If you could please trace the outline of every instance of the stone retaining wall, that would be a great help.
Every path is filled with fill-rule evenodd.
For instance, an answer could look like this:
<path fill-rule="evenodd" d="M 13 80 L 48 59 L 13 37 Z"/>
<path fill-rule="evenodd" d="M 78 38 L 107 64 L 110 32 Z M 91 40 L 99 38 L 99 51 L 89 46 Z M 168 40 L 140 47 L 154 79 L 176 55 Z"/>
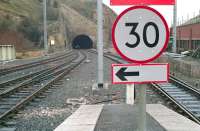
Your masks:
<path fill-rule="evenodd" d="M 162 63 L 169 63 L 170 65 L 170 69 L 171 73 L 175 72 L 179 72 L 185 75 L 190 76 L 196 78 L 200 78 L 200 63 L 195 62 L 185 61 L 184 60 L 171 58 L 167 56 L 164 56 L 160 57 L 157 61 L 157 62 Z"/>

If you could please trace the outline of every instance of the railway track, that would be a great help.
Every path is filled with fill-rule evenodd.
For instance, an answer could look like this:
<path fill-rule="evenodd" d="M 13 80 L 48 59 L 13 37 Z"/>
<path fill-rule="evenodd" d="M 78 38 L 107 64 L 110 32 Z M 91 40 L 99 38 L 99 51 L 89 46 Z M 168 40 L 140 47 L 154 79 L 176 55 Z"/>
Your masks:
<path fill-rule="evenodd" d="M 57 81 L 60 79 L 80 64 L 84 60 L 86 59 L 86 55 L 82 53 L 79 52 L 76 56 L 77 57 L 71 57 L 70 59 L 56 62 L 58 63 L 50 68 L 43 69 L 43 70 L 39 72 L 34 72 L 37 74 L 33 76 L 32 76 L 21 83 L 19 84 L 11 83 L 8 88 L 7 86 L 0 94 L 0 122 L 4 122 L 5 119 L 11 114 L 18 111 L 18 110 L 37 96 L 50 87 Z"/>
<path fill-rule="evenodd" d="M 17 87 L 21 87 L 23 86 L 34 79 L 37 79 L 35 78 L 42 76 L 40 75 L 50 73 L 55 69 L 55 65 L 57 65 L 57 63 L 61 63 L 66 64 L 64 63 L 69 63 L 75 59 L 76 57 L 75 53 L 74 55 L 69 55 L 61 59 L 57 59 L 57 61 L 50 62 L 46 64 L 43 65 L 43 68 L 40 68 L 40 67 L 37 69 L 34 68 L 34 70 L 26 74 L 20 75 L 11 79 L 7 80 L 4 81 L 0 83 L 0 96 L 4 95 L 2 94 L 7 94 L 8 92 L 8 91 L 12 90 L 12 91 L 16 88 L 17 90 Z"/>
<path fill-rule="evenodd" d="M 39 63 L 41 64 L 33 68 L 25 69 L 26 71 L 23 70 L 19 72 L 15 72 L 15 73 L 10 75 L 6 75 L 2 77 L 0 77 L 0 94 L 7 88 L 11 87 L 10 86 L 23 84 L 25 81 L 34 77 L 41 73 L 49 70 L 55 65 L 58 65 L 56 64 L 64 61 L 69 61 L 69 62 L 73 60 L 76 55 L 77 54 L 67 54 L 69 55 L 65 55 L 65 57 L 61 57 L 47 62 L 49 63 L 42 64 L 44 63 Z"/>
<path fill-rule="evenodd" d="M 44 59 L 35 61 L 34 62 L 30 62 L 22 65 L 18 65 L 16 66 L 3 69 L 0 69 L 0 77 L 1 77 L 10 73 L 11 73 L 24 70 L 27 69 L 38 66 L 49 63 L 55 61 L 60 60 L 58 59 L 62 59 L 66 57 L 66 55 L 68 55 L 72 54 L 72 51 L 67 51 L 69 52 L 62 53 L 58 55 L 52 56 L 48 58 L 48 57 Z"/>
<path fill-rule="evenodd" d="M 200 92 L 188 84 L 180 80 L 173 76 L 170 76 L 170 81 L 169 83 L 161 84 L 157 84 L 153 83 L 152 85 L 154 88 L 155 89 L 159 91 L 166 97 L 167 97 L 169 101 L 173 103 L 176 107 L 177 108 L 181 110 L 187 116 L 199 124 L 200 124 Z"/>
<path fill-rule="evenodd" d="M 3 90 L 4 92 L 4 89 L 9 88 L 10 84 L 12 87 L 13 85 L 22 84 L 24 81 L 34 77 L 35 76 L 51 68 L 59 62 L 65 61 L 68 60 L 72 60 L 73 57 L 77 57 L 75 56 L 77 55 L 71 52 L 69 52 L 64 55 L 60 56 L 50 59 L 46 60 L 43 62 L 41 61 L 37 63 L 37 65 L 36 66 L 34 61 L 33 66 L 31 66 L 29 65 L 28 67 L 24 66 L 22 67 L 26 67 L 26 69 L 18 70 L 18 67 L 17 69 L 18 71 L 13 70 L 13 72 L 11 73 L 5 74 L 7 75 L 0 76 L 0 95 Z"/>
<path fill-rule="evenodd" d="M 153 83 L 151 84 L 152 88 L 157 90 L 169 100 L 167 101 L 169 101 L 174 104 L 174 107 L 182 112 L 183 114 L 191 119 L 197 123 L 200 124 L 200 91 L 196 89 L 187 83 L 179 79 L 174 76 L 170 75 L 170 80 L 168 83 L 158 84 Z M 119 57 L 112 54 L 104 54 L 104 56 L 118 63 L 127 63 Z M 89 51 L 92 53 L 96 53 L 96 51 Z"/>

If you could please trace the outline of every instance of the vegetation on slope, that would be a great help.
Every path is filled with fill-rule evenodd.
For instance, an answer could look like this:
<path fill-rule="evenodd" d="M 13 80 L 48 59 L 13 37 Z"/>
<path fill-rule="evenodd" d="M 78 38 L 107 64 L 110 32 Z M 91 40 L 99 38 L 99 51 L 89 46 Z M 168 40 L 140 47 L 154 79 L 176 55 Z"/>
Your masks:
<path fill-rule="evenodd" d="M 54 36 L 58 36 L 59 38 L 67 36 L 70 41 L 72 36 L 77 34 L 77 32 L 81 32 L 81 30 L 88 31 L 88 29 L 81 29 L 84 28 L 89 28 L 88 26 L 92 27 L 89 32 L 95 32 L 91 34 L 96 33 L 96 2 L 92 0 L 47 0 L 48 2 L 47 8 L 48 26 L 48 33 L 51 37 Z M 5 32 L 6 30 L 11 31 L 19 32 L 34 45 L 43 45 L 43 37 L 42 39 L 43 33 L 43 9 L 42 11 L 43 4 L 43 0 L 0 0 L 0 33 L 1 31 Z M 110 34 L 111 26 L 115 16 L 113 12 L 109 10 L 105 10 L 105 32 L 106 40 Z M 78 27 L 74 26 L 74 23 L 78 23 L 81 25 L 82 22 L 81 19 L 84 19 L 85 23 L 89 23 L 89 25 L 84 27 L 82 26 L 80 31 Z M 66 7 L 64 12 L 61 7 L 63 5 Z M 73 20 L 70 19 L 74 16 Z M 77 14 L 73 16 L 71 14 Z M 61 41 L 58 42 L 61 43 Z M 62 40 L 63 41 L 64 37 Z"/>

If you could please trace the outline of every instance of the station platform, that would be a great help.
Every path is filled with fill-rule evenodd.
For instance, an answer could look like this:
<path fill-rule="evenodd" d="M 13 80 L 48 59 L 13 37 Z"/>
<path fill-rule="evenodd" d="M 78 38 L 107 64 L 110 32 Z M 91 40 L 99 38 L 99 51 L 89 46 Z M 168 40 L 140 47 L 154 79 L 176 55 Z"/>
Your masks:
<path fill-rule="evenodd" d="M 138 111 L 139 110 L 136 105 L 130 106 L 132 105 L 119 104 L 121 105 L 84 105 L 80 107 L 77 111 L 68 118 L 60 125 L 53 131 L 137 131 L 137 118 L 139 118 Z M 173 111 L 162 105 L 158 104 L 149 104 L 151 105 L 147 105 L 147 131 L 200 131 L 200 125 L 199 125 L 185 117 Z"/>

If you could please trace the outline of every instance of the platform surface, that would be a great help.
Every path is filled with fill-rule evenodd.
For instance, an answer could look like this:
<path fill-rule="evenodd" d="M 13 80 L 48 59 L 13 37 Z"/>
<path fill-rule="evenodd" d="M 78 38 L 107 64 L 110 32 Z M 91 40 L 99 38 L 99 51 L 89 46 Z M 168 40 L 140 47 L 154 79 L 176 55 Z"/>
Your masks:
<path fill-rule="evenodd" d="M 53 131 L 94 131 L 94 129 L 95 127 L 99 117 L 103 108 L 103 105 L 83 105 L 73 114 L 68 118 L 60 125 Z"/>
<path fill-rule="evenodd" d="M 85 105 L 80 107 L 77 111 L 64 121 L 61 125 L 57 127 L 54 131 L 137 131 L 138 119 L 140 117 L 138 113 L 139 110 L 137 105 L 132 105 L 134 106 L 122 104 L 118 105 Z M 151 105 L 147 105 L 147 131 L 200 131 L 200 125 L 199 125 L 185 117 L 173 111 L 162 105 L 158 104 L 149 104 Z"/>
<path fill-rule="evenodd" d="M 101 114 L 98 122 L 94 131 L 137 131 L 137 120 L 139 117 L 138 113 L 138 109 L 136 105 L 132 106 L 130 105 L 105 105 Z M 164 128 L 161 127 L 158 122 L 154 120 L 151 116 L 147 114 L 147 131 L 165 131 Z"/>
<path fill-rule="evenodd" d="M 199 125 L 187 118 L 173 111 L 162 105 L 156 104 L 148 105 L 147 106 L 147 111 L 155 120 L 159 122 L 162 127 L 163 127 L 168 131 L 200 131 L 200 125 Z"/>

